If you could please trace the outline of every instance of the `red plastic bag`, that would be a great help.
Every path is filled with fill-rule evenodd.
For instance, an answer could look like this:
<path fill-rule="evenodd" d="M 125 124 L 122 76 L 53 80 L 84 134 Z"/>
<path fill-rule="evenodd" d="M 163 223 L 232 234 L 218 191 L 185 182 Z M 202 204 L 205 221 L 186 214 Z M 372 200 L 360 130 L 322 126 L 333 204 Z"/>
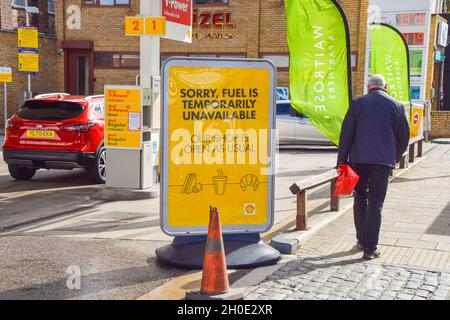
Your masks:
<path fill-rule="evenodd" d="M 338 165 L 338 171 L 339 175 L 336 182 L 336 189 L 333 196 L 342 196 L 351 195 L 353 191 L 359 180 L 359 176 L 350 166 L 345 164 Z"/>

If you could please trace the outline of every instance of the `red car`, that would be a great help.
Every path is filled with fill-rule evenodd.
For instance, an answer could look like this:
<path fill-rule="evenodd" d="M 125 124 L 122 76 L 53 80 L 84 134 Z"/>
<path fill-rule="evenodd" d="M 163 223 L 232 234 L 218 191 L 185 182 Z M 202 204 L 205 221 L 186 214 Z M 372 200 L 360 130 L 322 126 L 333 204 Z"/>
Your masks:
<path fill-rule="evenodd" d="M 8 120 L 5 141 L 3 148 L 3 156 L 12 177 L 18 180 L 30 180 L 38 169 L 63 169 L 70 170 L 76 168 L 85 168 L 93 183 L 105 183 L 106 155 L 104 145 L 104 96 L 73 96 L 63 93 L 39 95 L 32 99 L 26 101 L 18 111 Z"/>

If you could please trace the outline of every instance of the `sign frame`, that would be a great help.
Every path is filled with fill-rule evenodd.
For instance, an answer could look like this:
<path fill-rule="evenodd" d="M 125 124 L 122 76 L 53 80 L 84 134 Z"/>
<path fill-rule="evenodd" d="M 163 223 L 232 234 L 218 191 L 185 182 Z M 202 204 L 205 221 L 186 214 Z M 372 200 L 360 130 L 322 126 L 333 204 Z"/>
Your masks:
<path fill-rule="evenodd" d="M 105 125 L 104 129 L 105 143 L 105 148 L 111 150 L 142 150 L 143 138 L 143 89 L 141 86 L 123 85 L 124 86 L 118 85 L 104 85 L 105 101 Z M 134 90 L 140 89 L 140 123 L 140 144 L 139 142 L 140 147 L 135 148 L 129 147 L 113 147 L 107 146 L 106 142 L 107 136 L 107 109 L 106 94 L 108 89 L 127 90 L 127 89 Z"/>
<path fill-rule="evenodd" d="M 267 203 L 266 222 L 263 224 L 250 224 L 222 225 L 222 230 L 224 234 L 249 234 L 262 233 L 271 229 L 274 223 L 275 172 L 276 150 L 276 136 L 274 133 L 276 129 L 276 97 L 277 71 L 276 67 L 272 61 L 265 59 L 221 58 L 183 57 L 177 57 L 175 56 L 168 59 L 162 67 L 162 99 L 161 118 L 162 126 L 160 136 L 161 163 L 160 222 L 161 229 L 167 236 L 207 235 L 208 230 L 208 226 L 169 227 L 168 204 L 168 161 L 169 153 L 168 147 L 169 131 L 169 72 L 171 67 L 195 67 L 218 68 L 233 68 L 252 69 L 257 68 L 269 70 L 270 83 L 269 102 L 272 108 L 269 117 L 268 130 L 272 130 L 268 138 L 268 150 L 269 168 L 267 192 Z"/>

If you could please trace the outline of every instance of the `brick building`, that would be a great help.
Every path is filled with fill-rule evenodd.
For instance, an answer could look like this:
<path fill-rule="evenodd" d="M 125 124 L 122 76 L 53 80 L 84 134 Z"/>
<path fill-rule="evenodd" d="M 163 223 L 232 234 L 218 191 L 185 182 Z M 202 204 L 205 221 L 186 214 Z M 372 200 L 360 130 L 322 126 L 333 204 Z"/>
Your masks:
<path fill-rule="evenodd" d="M 30 26 L 38 27 L 39 33 L 47 35 L 55 35 L 55 0 L 0 0 L 0 29 L 5 30 L 15 30 L 19 27 L 26 25 L 26 18 L 25 7 L 28 1 L 28 6 L 31 6 L 39 8 L 39 14 L 30 14 Z"/>
<path fill-rule="evenodd" d="M 139 11 L 139 0 L 66 0 L 56 5 L 56 18 L 58 46 L 57 67 L 60 71 L 57 75 L 58 90 L 84 94 L 93 94 L 102 93 L 104 84 L 134 84 L 139 73 L 139 40 L 135 37 L 125 37 L 124 32 L 124 17 L 137 15 Z M 276 63 L 279 73 L 278 86 L 287 86 L 289 81 L 289 52 L 287 44 L 284 0 L 279 0 L 195 0 L 193 44 L 186 44 L 165 40 L 161 40 L 161 62 L 173 55 L 257 58 L 262 57 L 271 59 Z M 362 95 L 363 87 L 368 0 L 340 0 L 350 23 L 353 63 L 353 86 L 355 95 Z"/>
<path fill-rule="evenodd" d="M 28 88 L 27 75 L 18 72 L 18 67 L 17 28 L 26 25 L 26 17 L 25 8 L 27 0 L 0 0 L 0 66 L 4 66 L 11 67 L 13 71 L 13 83 L 7 85 L 8 94 L 7 105 L 7 115 L 10 116 L 22 103 L 26 97 L 26 93 Z M 39 74 L 31 76 L 31 89 L 33 94 L 53 91 L 56 86 L 56 79 L 54 75 L 57 73 L 56 65 L 55 8 L 55 0 L 28 0 L 28 5 L 39 8 L 39 14 L 29 14 L 30 26 L 36 27 L 39 32 Z M 4 109 L 2 103 L 0 110 L 0 127 L 4 127 L 3 118 Z M 0 91 L 0 102 L 4 100 L 4 93 L 2 88 Z"/>

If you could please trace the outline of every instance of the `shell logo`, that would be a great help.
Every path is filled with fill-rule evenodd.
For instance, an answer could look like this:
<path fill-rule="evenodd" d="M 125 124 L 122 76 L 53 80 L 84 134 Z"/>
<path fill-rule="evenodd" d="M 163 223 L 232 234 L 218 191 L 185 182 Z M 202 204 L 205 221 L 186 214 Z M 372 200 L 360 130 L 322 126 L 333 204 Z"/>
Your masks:
<path fill-rule="evenodd" d="M 256 206 L 253 202 L 252 204 L 245 204 L 244 207 L 244 211 L 245 215 L 255 215 L 256 211 Z"/>

